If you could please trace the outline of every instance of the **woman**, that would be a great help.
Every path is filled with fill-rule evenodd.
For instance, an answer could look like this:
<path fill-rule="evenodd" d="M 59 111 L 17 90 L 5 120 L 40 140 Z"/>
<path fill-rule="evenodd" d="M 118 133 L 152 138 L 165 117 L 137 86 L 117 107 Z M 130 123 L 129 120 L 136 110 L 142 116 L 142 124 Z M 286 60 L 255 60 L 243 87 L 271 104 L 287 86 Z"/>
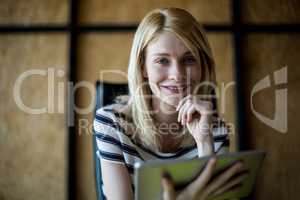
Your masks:
<path fill-rule="evenodd" d="M 96 133 L 98 149 L 97 153 L 100 157 L 104 189 L 107 199 L 133 199 L 134 194 L 133 175 L 133 166 L 135 162 L 144 162 L 155 159 L 162 159 L 167 160 L 172 159 L 193 158 L 225 151 L 228 146 L 228 138 L 224 136 L 222 141 L 217 141 L 215 136 L 226 130 L 224 126 L 220 126 L 210 94 L 212 93 L 215 82 L 214 62 L 209 44 L 201 27 L 194 17 L 184 10 L 176 8 L 165 8 L 152 10 L 141 22 L 135 34 L 131 51 L 128 72 L 128 79 L 130 94 L 128 102 L 107 106 L 98 110 L 94 123 L 94 129 Z M 163 199 L 167 200 L 180 199 L 207 199 L 221 194 L 241 182 L 244 176 L 235 176 L 241 169 L 243 164 L 237 163 L 222 174 L 212 180 L 216 159 L 212 158 L 208 163 L 202 173 L 191 183 L 181 191 L 175 191 L 171 176 L 164 174 L 162 181 L 162 186 L 164 190 Z"/>

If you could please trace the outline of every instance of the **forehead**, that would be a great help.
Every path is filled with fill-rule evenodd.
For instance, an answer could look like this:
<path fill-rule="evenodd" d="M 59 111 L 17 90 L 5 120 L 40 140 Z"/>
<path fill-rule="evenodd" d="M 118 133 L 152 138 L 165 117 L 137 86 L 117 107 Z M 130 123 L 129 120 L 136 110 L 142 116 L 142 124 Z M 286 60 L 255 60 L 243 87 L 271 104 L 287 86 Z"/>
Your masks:
<path fill-rule="evenodd" d="M 157 54 L 164 53 L 175 56 L 179 56 L 189 51 L 189 50 L 186 46 L 182 41 L 182 40 L 178 38 L 175 34 L 167 32 L 163 32 L 165 33 L 160 34 L 151 42 L 149 44 L 147 48 L 147 54 L 149 55 L 153 55 Z"/>

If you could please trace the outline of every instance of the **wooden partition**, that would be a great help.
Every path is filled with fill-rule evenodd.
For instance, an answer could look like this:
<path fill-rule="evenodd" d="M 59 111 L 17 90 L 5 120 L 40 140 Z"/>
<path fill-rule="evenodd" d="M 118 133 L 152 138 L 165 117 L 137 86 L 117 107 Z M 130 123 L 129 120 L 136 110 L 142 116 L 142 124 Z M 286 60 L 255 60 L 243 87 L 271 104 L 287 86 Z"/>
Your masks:
<path fill-rule="evenodd" d="M 28 26 L 41 24 L 64 25 L 68 23 L 68 16 L 70 7 L 68 0 L 54 0 L 48 1 L 44 0 L 38 1 L 40 0 L 29 0 L 25 1 L 21 0 L 13 0 L 15 1 L 7 0 L 2 0 L 0 6 L 0 25 L 13 25 L 17 26 L 19 25 L 23 26 L 26 25 Z"/>
<path fill-rule="evenodd" d="M 270 0 L 264 1 L 255 0 L 253 1 L 244 1 L 241 7 L 243 23 L 251 23 L 257 25 L 282 25 L 283 27 L 274 28 L 268 32 L 258 32 L 246 33 L 243 39 L 242 72 L 244 79 L 244 107 L 246 123 L 245 130 L 247 144 L 250 149 L 260 149 L 266 151 L 267 155 L 262 169 L 259 175 L 253 199 L 263 200 L 266 199 L 287 199 L 291 200 L 298 199 L 298 189 L 300 186 L 300 176 L 298 170 L 300 166 L 300 142 L 298 121 L 296 116 L 300 109 L 298 103 L 300 83 L 299 79 L 300 75 L 300 61 L 298 56 L 300 49 L 300 37 L 298 28 L 293 28 L 289 31 L 284 32 L 284 26 L 287 27 L 300 23 L 300 15 L 298 11 L 300 7 L 300 1 L 279 0 L 275 1 Z M 268 77 L 271 85 L 251 95 L 256 85 L 260 84 L 259 81 Z M 276 126 L 272 128 L 272 122 L 277 116 L 281 119 L 276 122 Z M 261 115 L 271 120 L 267 122 L 263 122 Z M 286 106 L 287 112 L 283 112 Z M 275 74 L 277 70 L 277 78 Z"/>
<path fill-rule="evenodd" d="M 44 24 L 65 25 L 68 20 L 68 0 L 41 1 L 31 0 L 26 1 L 18 0 L 13 1 L 5 0 L 0 3 L 0 25 L 1 29 L 0 36 L 0 104 L 0 200 L 6 200 L 29 199 L 33 200 L 44 199 L 57 199 L 62 200 L 67 198 L 68 158 L 67 149 L 68 134 L 65 110 L 67 102 L 67 94 L 66 89 L 68 77 L 68 34 L 60 32 L 55 33 L 43 32 L 26 32 L 12 33 L 13 27 L 20 27 Z M 33 109 L 42 109 L 40 114 L 35 113 Z M 63 86 L 59 91 L 59 85 Z"/>
<path fill-rule="evenodd" d="M 245 40 L 246 49 L 244 53 L 245 64 L 243 72 L 245 77 L 246 117 L 247 122 L 246 129 L 248 146 L 252 149 L 260 149 L 266 151 L 267 155 L 261 172 L 259 176 L 258 183 L 256 187 L 255 199 L 297 199 L 298 195 L 297 191 L 300 185 L 300 175 L 298 172 L 300 165 L 300 141 L 297 114 L 300 111 L 298 103 L 300 81 L 299 80 L 300 74 L 298 52 L 300 51 L 300 37 L 296 34 L 283 34 L 279 35 L 273 34 L 249 34 Z M 267 76 L 270 78 L 270 86 L 256 93 L 251 96 L 251 92 L 258 83 Z M 271 122 L 265 123 L 257 115 L 261 115 L 274 121 L 278 116 L 281 120 L 276 123 L 280 126 L 271 127 Z M 279 83 L 276 79 L 274 72 L 281 70 L 279 76 L 287 78 L 285 82 Z M 281 94 L 278 92 L 287 92 L 286 97 Z M 287 113 L 281 108 L 287 106 Z M 253 114 L 254 109 L 259 114 Z M 284 127 L 285 122 L 287 126 L 285 131 Z M 250 108 L 252 103 L 253 109 Z"/>
<path fill-rule="evenodd" d="M 209 0 L 211 1 L 203 0 L 146 0 L 142 1 L 138 0 L 128 0 L 120 1 L 116 0 L 112 1 L 102 0 L 87 0 L 85 1 L 80 1 L 79 8 L 79 22 L 82 24 L 97 24 L 101 23 L 110 24 L 118 24 L 139 23 L 145 15 L 147 13 L 153 9 L 163 7 L 179 7 L 190 11 L 199 21 L 203 23 L 218 24 L 229 24 L 231 21 L 231 14 L 230 10 L 231 6 L 231 0 Z"/>
<path fill-rule="evenodd" d="M 62 107 L 66 107 L 66 91 L 62 86 L 59 94 L 59 84 L 66 86 L 68 73 L 67 64 L 67 53 L 68 41 L 65 34 L 50 35 L 46 34 L 42 35 L 32 35 L 0 35 L 0 44 L 1 56 L 0 63 L 1 67 L 0 82 L 0 89 L 1 93 L 0 102 L 0 174 L 0 199 L 65 199 L 67 196 L 67 137 L 66 117 L 63 109 L 58 107 L 59 103 Z M 65 76 L 56 76 L 60 72 L 64 72 Z M 50 94 L 54 88 L 54 95 Z M 36 110 L 45 108 L 45 110 L 38 111 Z"/>

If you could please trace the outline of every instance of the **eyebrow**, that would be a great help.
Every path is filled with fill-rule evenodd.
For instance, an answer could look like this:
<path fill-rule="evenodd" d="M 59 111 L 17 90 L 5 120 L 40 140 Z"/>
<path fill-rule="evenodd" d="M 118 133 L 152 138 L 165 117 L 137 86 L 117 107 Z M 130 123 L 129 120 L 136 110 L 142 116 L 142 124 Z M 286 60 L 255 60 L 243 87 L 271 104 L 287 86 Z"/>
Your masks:
<path fill-rule="evenodd" d="M 152 56 L 170 56 L 170 54 L 166 53 L 154 53 L 156 54 L 152 54 Z M 193 54 L 189 51 L 188 51 L 184 53 L 183 56 L 190 55 L 191 55 Z"/>

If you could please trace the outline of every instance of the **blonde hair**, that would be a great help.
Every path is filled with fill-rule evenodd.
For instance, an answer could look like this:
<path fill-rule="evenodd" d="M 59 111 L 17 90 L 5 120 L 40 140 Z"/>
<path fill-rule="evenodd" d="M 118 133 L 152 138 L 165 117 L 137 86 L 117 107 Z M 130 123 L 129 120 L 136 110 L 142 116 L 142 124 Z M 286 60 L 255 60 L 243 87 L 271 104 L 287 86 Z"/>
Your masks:
<path fill-rule="evenodd" d="M 163 32 L 169 32 L 174 34 L 182 41 L 201 64 L 201 82 L 204 81 L 215 82 L 214 62 L 211 49 L 203 29 L 202 27 L 191 14 L 184 10 L 179 8 L 163 8 L 159 9 L 156 9 L 147 14 L 139 25 L 134 37 L 130 57 L 128 69 L 128 82 L 130 94 L 131 108 L 131 115 L 137 130 L 135 134 L 140 142 L 156 150 L 160 150 L 162 148 L 160 142 L 160 137 L 151 115 L 151 91 L 147 81 L 143 78 L 142 71 L 145 64 L 145 54 L 147 45 Z M 210 88 L 203 86 L 201 92 L 203 94 L 210 94 Z M 190 134 L 185 134 L 186 139 L 192 142 Z"/>

